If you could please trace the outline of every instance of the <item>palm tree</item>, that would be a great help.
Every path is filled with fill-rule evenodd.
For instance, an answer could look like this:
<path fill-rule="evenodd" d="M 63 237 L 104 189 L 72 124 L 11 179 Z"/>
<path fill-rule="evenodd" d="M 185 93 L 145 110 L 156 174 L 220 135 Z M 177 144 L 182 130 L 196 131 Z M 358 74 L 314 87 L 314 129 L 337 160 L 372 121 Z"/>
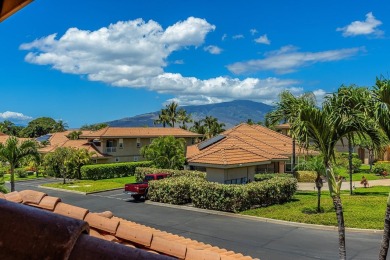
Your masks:
<path fill-rule="evenodd" d="M 89 153 L 87 149 L 81 149 L 71 148 L 72 150 L 69 156 L 71 157 L 66 161 L 68 168 L 73 169 L 78 179 L 82 179 L 81 172 L 81 167 L 84 165 L 90 164 L 91 162 L 91 157 L 95 154 L 91 152 L 90 151 Z"/>
<path fill-rule="evenodd" d="M 68 127 L 67 123 L 66 123 L 62 120 L 58 120 L 55 124 L 53 128 L 53 132 L 62 132 L 66 131 L 66 130 Z"/>
<path fill-rule="evenodd" d="M 349 86 L 341 86 L 336 93 L 328 97 L 328 101 L 332 109 L 332 121 L 339 121 L 340 124 L 345 124 L 353 121 L 360 118 L 355 115 L 360 114 L 369 118 L 372 113 L 372 98 L 370 92 L 367 88 L 359 88 L 353 85 Z M 350 133 L 346 136 L 348 144 L 348 150 L 349 154 L 348 159 L 349 163 L 350 195 L 354 194 L 353 193 L 352 176 L 353 172 L 352 159 L 353 149 L 353 145 L 355 142 L 355 135 L 352 133 Z M 363 134 L 363 138 L 365 137 Z"/>
<path fill-rule="evenodd" d="M 166 105 L 166 114 L 168 119 L 168 123 L 171 127 L 175 127 L 175 124 L 178 120 L 178 112 L 177 107 L 178 109 L 178 103 L 174 102 L 170 103 L 171 104 Z"/>
<path fill-rule="evenodd" d="M 167 111 L 166 109 L 161 109 L 161 110 L 158 116 L 158 119 L 154 120 L 154 125 L 157 125 L 162 124 L 165 129 L 166 126 L 169 122 Z"/>
<path fill-rule="evenodd" d="M 73 131 L 66 136 L 66 137 L 70 139 L 71 140 L 78 140 L 80 135 L 82 134 L 82 131 Z"/>
<path fill-rule="evenodd" d="M 205 128 L 202 122 L 202 120 L 198 120 L 200 121 L 194 121 L 194 123 L 192 127 L 190 128 L 190 132 L 191 131 L 195 133 L 201 134 L 202 136 L 201 141 L 205 140 L 206 129 Z"/>
<path fill-rule="evenodd" d="M 310 143 L 321 152 L 324 166 L 326 170 L 326 175 L 328 179 L 330 195 L 332 199 L 338 222 L 339 246 L 339 255 L 340 259 L 346 259 L 345 236 L 345 229 L 343 211 L 340 194 L 341 183 L 341 179 L 337 179 L 333 171 L 332 162 L 334 158 L 335 147 L 336 143 L 349 134 L 365 132 L 370 137 L 374 143 L 379 144 L 380 140 L 380 136 L 376 128 L 367 121 L 367 117 L 359 112 L 355 114 L 355 120 L 344 122 L 339 118 L 332 117 L 333 113 L 333 108 L 328 100 L 323 105 L 322 110 L 314 106 L 309 106 L 301 108 L 299 112 L 299 122 L 291 124 L 293 132 L 307 149 Z"/>
<path fill-rule="evenodd" d="M 201 121 L 204 123 L 205 133 L 205 139 L 208 139 L 213 137 L 224 131 L 225 131 L 224 126 L 226 125 L 223 123 L 219 123 L 217 118 L 215 118 L 212 116 L 207 116 Z"/>
<path fill-rule="evenodd" d="M 30 140 L 26 140 L 21 142 L 15 137 L 9 137 L 4 144 L 0 142 L 0 159 L 4 161 L 9 163 L 10 167 L 10 171 L 11 177 L 10 181 L 11 185 L 11 191 L 15 191 L 15 182 L 14 171 L 20 160 L 26 157 L 31 156 L 39 160 L 39 154 L 37 150 L 37 142 Z"/>
<path fill-rule="evenodd" d="M 186 123 L 190 123 L 193 122 L 191 114 L 187 114 L 186 110 L 182 108 L 178 110 L 178 122 L 183 124 L 179 127 L 186 130 L 187 128 L 187 127 Z"/>

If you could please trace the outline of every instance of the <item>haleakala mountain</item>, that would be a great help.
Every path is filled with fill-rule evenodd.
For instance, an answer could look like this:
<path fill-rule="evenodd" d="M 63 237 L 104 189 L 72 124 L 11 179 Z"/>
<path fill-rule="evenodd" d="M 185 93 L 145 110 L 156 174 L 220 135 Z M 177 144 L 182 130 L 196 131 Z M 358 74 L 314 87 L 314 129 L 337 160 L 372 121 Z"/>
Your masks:
<path fill-rule="evenodd" d="M 272 106 L 263 103 L 246 100 L 234 100 L 234 101 L 211 104 L 186 106 L 178 107 L 185 109 L 187 113 L 192 115 L 193 120 L 197 121 L 206 117 L 207 116 L 212 116 L 218 119 L 218 121 L 224 123 L 226 129 L 234 126 L 240 123 L 245 122 L 250 118 L 254 122 L 263 121 L 265 114 L 272 110 Z M 154 120 L 156 120 L 160 111 L 153 112 L 106 122 L 109 126 L 116 127 L 143 127 L 147 126 L 151 127 L 154 126 Z"/>

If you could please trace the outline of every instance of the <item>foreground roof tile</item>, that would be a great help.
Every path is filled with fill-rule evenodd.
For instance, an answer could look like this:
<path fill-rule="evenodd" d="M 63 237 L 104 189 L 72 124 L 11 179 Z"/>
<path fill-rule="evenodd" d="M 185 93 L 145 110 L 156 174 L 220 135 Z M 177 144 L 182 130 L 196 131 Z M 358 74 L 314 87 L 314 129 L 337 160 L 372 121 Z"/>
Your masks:
<path fill-rule="evenodd" d="M 150 248 L 156 251 L 162 252 L 169 255 L 182 259 L 185 259 L 186 252 L 187 248 L 185 245 L 178 243 L 173 242 L 175 241 L 169 241 L 171 240 L 162 237 L 156 236 L 157 237 L 153 237 L 153 238 Z"/>
<path fill-rule="evenodd" d="M 33 204 L 39 204 L 43 197 L 44 197 L 48 194 L 42 192 L 30 190 L 22 190 L 24 191 L 20 191 L 19 193 L 21 196 L 23 200 L 23 203 L 26 204 L 30 203 Z"/>
<path fill-rule="evenodd" d="M 84 220 L 89 223 L 90 226 L 107 232 L 113 234 L 115 234 L 117 230 L 119 223 L 119 221 L 100 216 L 100 215 L 93 213 L 89 213 L 85 216 Z"/>
<path fill-rule="evenodd" d="M 54 212 L 55 213 L 66 216 L 72 217 L 77 219 L 84 220 L 85 217 L 89 211 L 86 209 L 79 207 L 60 202 L 56 205 Z"/>
<path fill-rule="evenodd" d="M 43 197 L 39 204 L 40 205 L 35 205 L 38 207 L 52 211 L 54 210 L 57 204 L 58 203 L 62 200 L 61 199 L 57 197 L 48 196 L 44 196 L 46 197 Z"/>
<path fill-rule="evenodd" d="M 5 196 L 6 200 L 18 203 L 22 203 L 23 201 L 22 196 L 18 193 L 20 192 L 13 191 L 15 192 L 11 192 L 7 194 L 5 194 Z"/>

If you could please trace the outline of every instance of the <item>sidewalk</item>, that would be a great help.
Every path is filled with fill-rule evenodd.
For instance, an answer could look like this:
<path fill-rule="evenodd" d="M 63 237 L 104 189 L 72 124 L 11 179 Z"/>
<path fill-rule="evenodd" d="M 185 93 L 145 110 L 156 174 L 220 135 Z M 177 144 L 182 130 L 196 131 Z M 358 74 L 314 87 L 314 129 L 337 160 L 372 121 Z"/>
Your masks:
<path fill-rule="evenodd" d="M 368 182 L 370 186 L 370 187 L 379 186 L 390 186 L 390 179 L 382 179 L 378 180 L 369 180 Z M 298 190 L 315 191 L 316 189 L 314 181 L 313 183 L 298 183 Z M 341 188 L 341 190 L 349 190 L 349 181 L 343 181 Z M 360 185 L 360 181 L 354 181 L 353 180 L 352 185 L 357 188 L 364 187 L 361 183 Z M 322 191 L 323 190 L 328 190 L 328 184 L 326 181 L 323 185 Z"/>

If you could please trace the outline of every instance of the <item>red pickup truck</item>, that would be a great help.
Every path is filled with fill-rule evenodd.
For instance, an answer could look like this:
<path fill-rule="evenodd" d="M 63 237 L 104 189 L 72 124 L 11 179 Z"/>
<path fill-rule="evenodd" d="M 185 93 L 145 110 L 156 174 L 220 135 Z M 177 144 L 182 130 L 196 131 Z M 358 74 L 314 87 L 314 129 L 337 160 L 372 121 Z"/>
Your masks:
<path fill-rule="evenodd" d="M 169 174 L 163 173 L 159 173 L 155 174 L 147 174 L 144 178 L 143 182 L 139 183 L 137 183 L 125 184 L 125 189 L 124 193 L 129 194 L 136 200 L 140 200 L 142 197 L 146 200 L 148 191 L 149 184 L 147 183 L 151 180 L 159 180 L 165 178 L 169 176 Z"/>

